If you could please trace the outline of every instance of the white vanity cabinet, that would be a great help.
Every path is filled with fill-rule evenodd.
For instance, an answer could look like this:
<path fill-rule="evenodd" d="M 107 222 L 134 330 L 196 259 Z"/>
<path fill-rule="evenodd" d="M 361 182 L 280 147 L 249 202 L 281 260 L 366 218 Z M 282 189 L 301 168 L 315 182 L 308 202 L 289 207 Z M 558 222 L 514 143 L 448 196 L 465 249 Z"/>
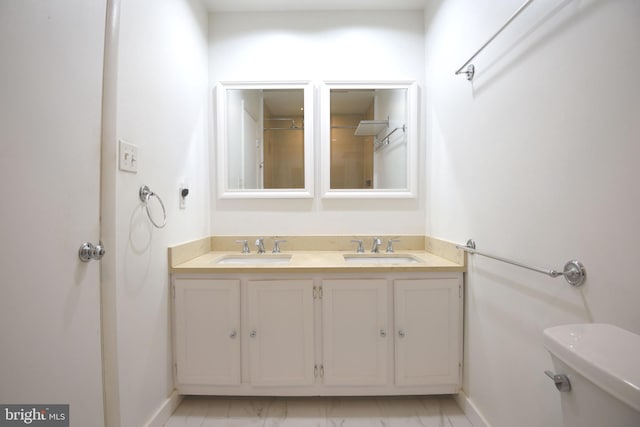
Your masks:
<path fill-rule="evenodd" d="M 223 274 L 179 274 L 173 276 L 174 296 L 174 336 L 176 367 L 176 387 L 181 394 L 302 396 L 441 394 L 459 392 L 461 382 L 462 340 L 462 273 L 455 272 L 303 273 L 239 273 Z"/>
<path fill-rule="evenodd" d="M 239 337 L 240 327 L 240 280 L 195 279 L 175 279 L 174 288 L 176 381 L 180 384 L 215 385 L 240 385 L 240 341 Z"/>
<path fill-rule="evenodd" d="M 314 385 L 314 321 L 313 280 L 250 280 L 247 286 L 247 324 L 244 329 L 248 336 L 249 370 L 250 384 L 257 386 L 295 386 Z"/>
<path fill-rule="evenodd" d="M 427 278 L 419 279 L 395 280 L 393 285 L 394 291 L 395 355 L 395 383 L 400 386 L 410 386 L 452 384 L 460 380 L 461 362 L 459 358 L 461 353 L 461 313 L 462 289 L 460 280 L 456 278 Z"/>
<path fill-rule="evenodd" d="M 386 385 L 387 381 L 390 352 L 388 332 L 390 326 L 388 296 L 388 283 L 385 279 L 362 280 L 322 280 L 322 313 L 323 381 L 325 385 L 354 386 Z"/>

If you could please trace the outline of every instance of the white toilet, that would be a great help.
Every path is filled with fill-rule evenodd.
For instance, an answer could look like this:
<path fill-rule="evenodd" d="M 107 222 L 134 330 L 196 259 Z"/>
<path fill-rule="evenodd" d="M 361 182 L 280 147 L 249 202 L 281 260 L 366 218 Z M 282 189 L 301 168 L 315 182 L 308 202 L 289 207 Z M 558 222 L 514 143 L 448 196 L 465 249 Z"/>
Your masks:
<path fill-rule="evenodd" d="M 566 374 L 572 390 L 560 393 L 564 424 L 565 427 L 640 427 L 640 336 L 615 326 L 606 324 L 573 324 L 553 327 L 544 330 L 544 344 L 552 356 L 557 382 Z"/>

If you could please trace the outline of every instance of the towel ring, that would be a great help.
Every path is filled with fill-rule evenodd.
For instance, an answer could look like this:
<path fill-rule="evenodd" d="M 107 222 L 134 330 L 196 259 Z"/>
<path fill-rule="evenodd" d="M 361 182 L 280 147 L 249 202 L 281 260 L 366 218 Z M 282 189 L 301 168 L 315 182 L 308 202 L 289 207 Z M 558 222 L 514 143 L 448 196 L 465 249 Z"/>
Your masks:
<path fill-rule="evenodd" d="M 140 200 L 145 203 L 146 212 L 152 224 L 157 228 L 163 228 L 166 224 L 167 219 L 165 207 L 160 197 L 156 193 L 152 192 L 148 186 L 144 185 L 140 187 L 139 194 Z M 152 196 L 155 196 L 159 202 L 162 208 L 163 214 L 163 221 L 161 225 L 158 225 L 154 220 L 150 212 L 148 202 Z"/>

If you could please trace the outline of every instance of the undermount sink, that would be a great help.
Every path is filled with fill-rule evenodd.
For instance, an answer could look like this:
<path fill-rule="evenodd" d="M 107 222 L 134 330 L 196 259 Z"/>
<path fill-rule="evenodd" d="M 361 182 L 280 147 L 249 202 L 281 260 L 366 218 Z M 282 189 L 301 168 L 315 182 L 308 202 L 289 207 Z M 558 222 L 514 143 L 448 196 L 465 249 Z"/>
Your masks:
<path fill-rule="evenodd" d="M 392 264 L 409 264 L 420 263 L 421 261 L 411 255 L 395 254 L 345 254 L 343 257 L 346 263 L 351 264 L 385 264 L 383 265 Z"/>
<path fill-rule="evenodd" d="M 291 255 L 274 255 L 260 254 L 258 255 L 230 255 L 224 256 L 214 261 L 214 264 L 221 265 L 285 265 L 289 263 L 291 259 Z"/>

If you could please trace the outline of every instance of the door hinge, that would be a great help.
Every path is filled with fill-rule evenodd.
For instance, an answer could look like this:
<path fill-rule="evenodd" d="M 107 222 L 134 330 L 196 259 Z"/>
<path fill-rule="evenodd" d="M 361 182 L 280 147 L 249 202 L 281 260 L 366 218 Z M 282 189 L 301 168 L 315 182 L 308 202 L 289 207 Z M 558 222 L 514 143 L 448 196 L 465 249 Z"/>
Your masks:
<path fill-rule="evenodd" d="M 462 298 L 462 286 L 460 283 L 459 288 L 459 298 Z"/>

